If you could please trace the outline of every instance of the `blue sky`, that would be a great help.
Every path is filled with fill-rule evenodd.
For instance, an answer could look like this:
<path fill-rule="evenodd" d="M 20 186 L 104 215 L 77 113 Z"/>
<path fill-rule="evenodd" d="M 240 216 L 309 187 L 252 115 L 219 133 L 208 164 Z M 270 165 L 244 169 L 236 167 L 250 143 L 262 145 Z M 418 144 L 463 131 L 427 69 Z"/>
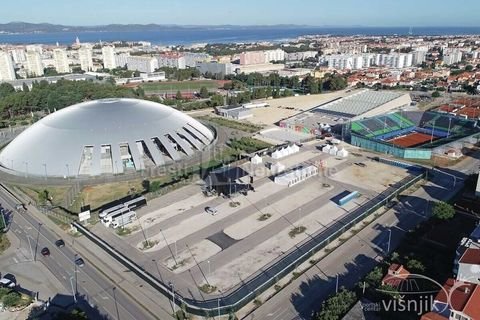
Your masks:
<path fill-rule="evenodd" d="M 1 23 L 15 21 L 56 23 L 70 25 L 94 25 L 114 23 L 125 23 L 192 24 L 211 25 L 216 24 L 257 25 L 280 24 L 295 24 L 345 26 L 359 25 L 370 26 L 480 26 L 480 0 L 327 0 L 191 0 L 24 0 L 16 1 L 2 1 Z"/>

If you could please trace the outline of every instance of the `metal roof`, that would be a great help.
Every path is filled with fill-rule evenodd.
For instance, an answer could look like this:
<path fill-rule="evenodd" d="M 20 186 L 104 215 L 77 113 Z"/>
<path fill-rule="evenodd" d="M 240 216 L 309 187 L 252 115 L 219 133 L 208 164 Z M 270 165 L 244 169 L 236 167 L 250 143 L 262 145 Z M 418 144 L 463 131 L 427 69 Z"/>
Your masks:
<path fill-rule="evenodd" d="M 0 152 L 0 165 L 21 175 L 54 176 L 66 176 L 111 174 L 122 173 L 128 170 L 141 170 L 151 166 L 158 166 L 190 156 L 197 150 L 201 150 L 214 141 L 214 135 L 209 129 L 193 118 L 168 106 L 144 100 L 132 99 L 103 99 L 77 104 L 63 109 L 47 116 L 34 124 L 23 132 Z"/>

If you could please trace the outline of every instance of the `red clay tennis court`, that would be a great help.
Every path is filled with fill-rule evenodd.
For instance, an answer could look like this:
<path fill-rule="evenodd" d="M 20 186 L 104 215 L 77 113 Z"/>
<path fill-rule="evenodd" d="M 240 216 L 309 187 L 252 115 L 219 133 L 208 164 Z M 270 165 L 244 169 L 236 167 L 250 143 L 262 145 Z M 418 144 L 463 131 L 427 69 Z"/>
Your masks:
<path fill-rule="evenodd" d="M 425 134 L 423 133 L 413 132 L 406 135 L 389 140 L 387 141 L 395 145 L 402 147 L 412 147 L 423 144 L 427 142 L 430 142 L 431 138 L 432 138 L 431 135 Z M 433 140 L 437 139 L 434 135 Z"/>

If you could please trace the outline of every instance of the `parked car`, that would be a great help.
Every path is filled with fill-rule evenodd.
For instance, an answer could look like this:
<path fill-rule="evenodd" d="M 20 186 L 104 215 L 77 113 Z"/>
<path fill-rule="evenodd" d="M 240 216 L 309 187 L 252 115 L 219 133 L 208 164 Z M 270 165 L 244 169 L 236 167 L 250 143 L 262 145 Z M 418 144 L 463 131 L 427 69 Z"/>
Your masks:
<path fill-rule="evenodd" d="M 46 247 L 45 247 L 41 250 L 41 254 L 44 256 L 49 256 L 50 254 L 50 252 L 48 248 Z"/>
<path fill-rule="evenodd" d="M 60 248 L 65 246 L 65 242 L 61 239 L 57 239 L 59 240 L 55 241 L 55 245 Z"/>
<path fill-rule="evenodd" d="M 80 267 L 83 267 L 85 264 L 83 259 L 82 258 L 78 258 L 75 260 L 75 264 Z"/>
<path fill-rule="evenodd" d="M 211 214 L 212 215 L 216 215 L 218 212 L 216 208 L 214 207 L 206 207 L 205 210 L 206 212 Z"/>
<path fill-rule="evenodd" d="M 358 162 L 354 164 L 357 164 L 355 165 L 362 167 L 366 167 L 366 164 L 361 162 Z"/>
<path fill-rule="evenodd" d="M 0 287 L 9 288 L 13 288 L 17 286 L 16 279 L 16 278 L 13 274 L 7 273 L 9 274 L 5 274 L 0 280 Z"/>

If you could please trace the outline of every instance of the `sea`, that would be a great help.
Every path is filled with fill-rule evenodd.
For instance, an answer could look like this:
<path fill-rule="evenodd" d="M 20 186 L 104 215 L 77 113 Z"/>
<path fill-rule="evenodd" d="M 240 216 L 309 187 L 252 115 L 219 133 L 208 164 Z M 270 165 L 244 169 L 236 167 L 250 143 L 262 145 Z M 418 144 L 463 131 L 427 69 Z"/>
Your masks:
<path fill-rule="evenodd" d="M 199 27 L 195 29 L 172 29 L 163 31 L 127 32 L 63 32 L 39 33 L 0 34 L 0 44 L 55 44 L 68 45 L 73 43 L 77 37 L 83 42 L 137 41 L 146 41 L 156 45 L 187 45 L 199 43 L 237 43 L 267 41 L 278 42 L 296 38 L 300 36 L 315 35 L 350 36 L 356 35 L 373 36 L 413 35 L 418 36 L 457 35 L 480 35 L 480 27 L 362 27 L 294 27 L 276 28 L 261 27 L 212 29 Z"/>

